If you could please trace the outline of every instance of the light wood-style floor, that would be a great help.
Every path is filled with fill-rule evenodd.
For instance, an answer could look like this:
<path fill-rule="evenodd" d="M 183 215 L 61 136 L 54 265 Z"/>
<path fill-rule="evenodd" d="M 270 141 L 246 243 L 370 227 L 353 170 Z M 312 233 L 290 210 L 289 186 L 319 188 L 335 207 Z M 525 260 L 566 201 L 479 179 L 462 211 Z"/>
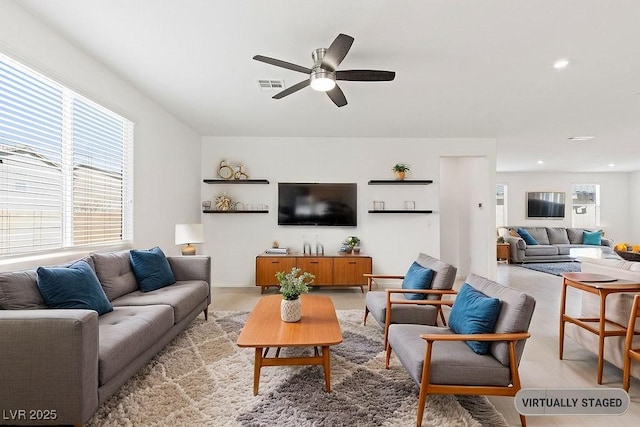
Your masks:
<path fill-rule="evenodd" d="M 530 330 L 532 337 L 528 340 L 520 366 L 521 380 L 524 388 L 588 388 L 609 387 L 622 388 L 622 371 L 606 362 L 605 366 L 602 386 L 596 383 L 597 358 L 595 354 L 586 350 L 568 337 L 565 341 L 565 349 L 564 360 L 558 360 L 558 324 L 561 278 L 515 266 L 500 263 L 498 267 L 498 282 L 524 291 L 533 296 L 537 302 Z M 640 422 L 640 380 L 632 379 L 630 391 L 631 405 L 628 412 L 621 416 L 527 416 L 528 426 L 605 426 L 609 427 L 634 425 Z M 209 310 L 251 310 L 261 296 L 259 289 L 248 288 L 214 287 L 212 293 L 212 304 Z M 337 289 L 315 289 L 311 292 L 331 296 L 336 309 L 364 309 L 364 297 L 359 288 Z M 490 397 L 491 401 L 511 425 L 521 425 L 511 397 Z M 567 312 L 577 314 L 579 295 L 569 288 Z M 264 294 L 276 294 L 276 288 L 271 288 Z M 462 279 L 455 287 L 460 286 Z"/>

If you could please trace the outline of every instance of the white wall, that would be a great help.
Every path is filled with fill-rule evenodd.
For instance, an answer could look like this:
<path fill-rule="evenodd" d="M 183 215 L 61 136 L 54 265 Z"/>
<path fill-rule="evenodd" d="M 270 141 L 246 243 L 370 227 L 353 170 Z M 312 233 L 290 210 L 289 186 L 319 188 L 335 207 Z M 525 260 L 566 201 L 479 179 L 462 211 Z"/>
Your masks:
<path fill-rule="evenodd" d="M 601 208 L 600 214 L 601 228 L 605 231 L 606 237 L 611 238 L 616 242 L 632 240 L 634 230 L 637 239 L 638 228 L 632 226 L 632 211 L 633 203 L 638 204 L 637 190 L 633 196 L 630 189 L 639 187 L 631 187 L 630 173 L 524 173 L 497 173 L 495 182 L 507 184 L 507 215 L 509 225 L 533 225 L 571 227 L 571 198 L 572 184 L 600 184 Z M 567 203 L 566 215 L 563 220 L 526 220 L 525 195 L 526 191 L 561 191 L 567 194 Z M 639 180 L 638 173 L 634 173 L 637 185 Z M 636 200 L 631 202 L 632 197 Z"/>
<path fill-rule="evenodd" d="M 629 203 L 628 210 L 630 219 L 629 224 L 629 236 L 625 242 L 636 244 L 640 244 L 640 171 L 629 174 Z"/>
<path fill-rule="evenodd" d="M 143 94 L 99 63 L 44 26 L 11 2 L 3 2 L 0 17 L 0 51 L 130 119 L 135 123 L 134 170 L 134 246 L 144 248 L 159 245 L 167 254 L 179 254 L 179 248 L 174 245 L 174 223 L 198 221 L 200 216 L 199 167 L 200 139 L 198 135 Z M 32 262 L 38 265 L 44 264 L 46 260 L 39 259 Z M 15 268 L 15 264 L 0 267 L 6 269 Z"/>
<path fill-rule="evenodd" d="M 486 168 L 495 171 L 495 141 L 483 139 L 303 138 L 257 138 L 204 137 L 202 141 L 202 179 L 215 178 L 220 160 L 228 160 L 231 164 L 244 163 L 250 178 L 269 178 L 270 185 L 201 185 L 201 200 L 213 200 L 225 191 L 232 199 L 249 204 L 268 204 L 270 213 L 266 214 L 202 214 L 206 237 L 202 252 L 212 255 L 214 260 L 213 286 L 255 286 L 255 256 L 264 251 L 275 240 L 294 251 L 302 252 L 303 235 L 314 243 L 316 236 L 325 245 L 325 253 L 336 253 L 343 239 L 349 235 L 356 235 L 361 238 L 363 252 L 373 256 L 374 272 L 393 274 L 403 274 L 420 251 L 439 258 L 441 249 L 440 208 L 440 156 L 483 156 L 487 158 Z M 285 227 L 277 225 L 277 182 L 356 182 L 358 186 L 358 227 Z M 394 179 L 391 168 L 397 162 L 407 163 L 412 167 L 407 179 L 432 179 L 435 183 L 425 186 L 368 186 L 370 179 Z M 434 214 L 369 214 L 373 200 L 384 200 L 387 209 L 401 208 L 405 200 L 415 200 L 417 209 L 431 209 Z M 484 269 L 477 274 L 488 274 L 486 260 L 495 256 L 495 247 L 493 255 L 485 251 L 475 254 Z M 488 172 L 478 178 L 478 185 L 493 194 L 494 181 L 487 178 Z"/>

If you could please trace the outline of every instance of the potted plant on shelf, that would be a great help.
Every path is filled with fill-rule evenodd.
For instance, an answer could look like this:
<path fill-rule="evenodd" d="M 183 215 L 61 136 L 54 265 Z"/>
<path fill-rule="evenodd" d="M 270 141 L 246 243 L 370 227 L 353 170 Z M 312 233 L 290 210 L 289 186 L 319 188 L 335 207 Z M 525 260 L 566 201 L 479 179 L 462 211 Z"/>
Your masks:
<path fill-rule="evenodd" d="M 360 239 L 356 236 L 348 236 L 343 243 L 343 247 L 345 252 L 348 253 L 352 253 L 350 252 L 354 251 L 356 247 L 358 253 L 360 249 Z"/>
<path fill-rule="evenodd" d="M 395 172 L 397 181 L 398 180 L 404 180 L 405 178 L 406 172 L 410 170 L 410 167 L 407 165 L 402 163 L 398 163 L 391 169 Z"/>
<path fill-rule="evenodd" d="M 300 273 L 301 269 L 293 267 L 291 271 L 287 273 L 280 271 L 275 274 L 278 281 L 283 298 L 281 302 L 281 319 L 286 322 L 298 322 L 301 318 L 301 307 L 300 294 L 309 292 L 309 286 L 313 283 L 314 275 L 307 272 Z"/>

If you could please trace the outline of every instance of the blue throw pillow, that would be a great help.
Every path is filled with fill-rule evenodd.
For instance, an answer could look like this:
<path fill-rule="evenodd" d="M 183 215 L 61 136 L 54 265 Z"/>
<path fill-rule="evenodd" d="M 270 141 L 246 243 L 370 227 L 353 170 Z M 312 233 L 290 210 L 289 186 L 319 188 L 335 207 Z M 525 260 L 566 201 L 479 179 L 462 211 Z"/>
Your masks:
<path fill-rule="evenodd" d="M 99 315 L 112 311 L 113 307 L 107 297 L 93 269 L 84 261 L 79 261 L 68 267 L 37 267 L 37 285 L 42 295 L 46 305 L 52 308 L 75 309 L 87 309 L 97 311 Z"/>
<path fill-rule="evenodd" d="M 517 232 L 527 245 L 538 245 L 539 243 L 526 230 L 518 227 Z"/>
<path fill-rule="evenodd" d="M 432 269 L 423 267 L 418 263 L 414 261 L 406 274 L 402 283 L 402 289 L 430 289 L 434 275 L 434 271 Z M 428 294 L 417 294 L 413 293 L 411 294 L 404 294 L 407 299 L 416 300 L 427 299 Z"/>
<path fill-rule="evenodd" d="M 600 246 L 602 242 L 601 243 L 602 236 L 602 232 L 603 231 L 600 230 L 593 232 L 586 231 L 583 231 L 583 244 L 588 245 L 596 245 Z"/>
<path fill-rule="evenodd" d="M 454 332 L 458 334 L 472 334 L 493 333 L 500 310 L 500 299 L 489 297 L 474 288 L 465 282 L 456 297 L 449 316 L 449 328 Z M 467 345 L 477 354 L 487 354 L 492 342 L 486 341 L 466 341 Z"/>
<path fill-rule="evenodd" d="M 176 282 L 168 261 L 164 253 L 158 246 L 149 250 L 130 250 L 130 258 L 133 272 L 135 276 L 141 291 L 146 292 L 152 291 L 172 284 Z"/>

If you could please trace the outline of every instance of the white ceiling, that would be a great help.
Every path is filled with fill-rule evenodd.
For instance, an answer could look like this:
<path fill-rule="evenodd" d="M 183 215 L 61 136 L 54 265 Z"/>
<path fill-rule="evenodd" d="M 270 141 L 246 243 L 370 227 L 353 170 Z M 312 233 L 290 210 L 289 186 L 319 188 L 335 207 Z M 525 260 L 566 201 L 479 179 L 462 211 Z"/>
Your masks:
<path fill-rule="evenodd" d="M 640 0 L 563 0 L 325 0 L 321 2 L 286 0 L 47 0 L 21 0 L 17 3 L 149 96 L 201 135 L 215 136 L 418 137 L 480 137 L 498 139 L 497 171 L 640 171 L 640 51 Z M 328 46 L 340 32 L 353 36 L 356 41 L 339 69 L 383 69 L 397 72 L 394 82 L 339 82 L 350 104 L 338 109 L 325 95 L 307 88 L 280 100 L 270 99 L 275 93 L 260 90 L 257 83 L 258 78 L 283 79 L 288 87 L 305 79 L 305 75 L 252 60 L 257 53 L 310 67 L 312 50 Z M 556 71 L 551 64 L 561 57 L 572 61 L 566 69 Z M 569 136 L 595 135 L 587 142 L 568 141 Z"/>

